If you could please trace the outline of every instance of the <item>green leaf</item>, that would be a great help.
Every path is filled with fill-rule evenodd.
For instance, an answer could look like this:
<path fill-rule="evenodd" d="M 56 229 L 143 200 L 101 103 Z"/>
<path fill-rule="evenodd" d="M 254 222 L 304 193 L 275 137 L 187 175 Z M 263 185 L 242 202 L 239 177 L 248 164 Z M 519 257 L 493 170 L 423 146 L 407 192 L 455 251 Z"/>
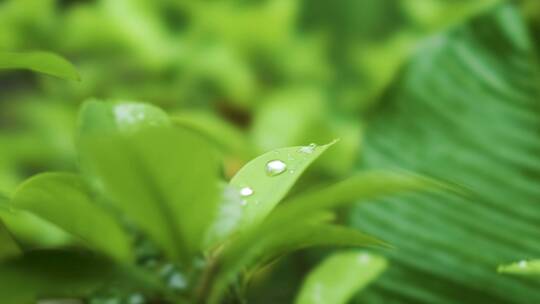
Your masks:
<path fill-rule="evenodd" d="M 249 230 L 241 232 L 224 250 L 217 281 L 216 286 L 212 294 L 214 302 L 220 298 L 226 285 L 232 281 L 241 269 L 253 264 L 257 260 L 267 261 L 277 255 L 282 254 L 305 247 L 321 245 L 365 245 L 388 246 L 386 243 L 357 231 L 329 225 L 321 224 L 329 220 L 327 210 L 360 200 L 370 200 L 411 191 L 447 189 L 446 185 L 428 178 L 408 173 L 385 172 L 375 171 L 359 174 L 341 182 L 294 197 L 275 209 L 262 224 Z"/>
<path fill-rule="evenodd" d="M 23 249 L 28 250 L 43 248 L 55 248 L 68 246 L 74 243 L 73 237 L 58 227 L 29 212 L 23 210 L 19 210 L 10 205 L 7 199 L 3 201 L 0 197 L 0 217 L 17 242 Z"/>
<path fill-rule="evenodd" d="M 218 206 L 220 189 L 218 177 L 219 167 L 216 155 L 207 142 L 186 130 L 163 127 L 154 127 L 140 130 L 128 135 L 99 133 L 94 136 L 85 136 L 81 138 L 81 158 L 85 160 L 91 172 L 95 174 L 99 181 L 98 185 L 116 207 L 158 243 L 170 257 L 187 259 L 202 249 L 204 236 L 216 215 Z"/>
<path fill-rule="evenodd" d="M 537 276 L 540 275 L 540 260 L 524 260 L 510 264 L 504 265 L 500 265 L 497 270 L 500 273 L 508 274 L 523 275 L 533 275 Z"/>
<path fill-rule="evenodd" d="M 326 218 L 323 214 L 322 218 L 318 217 L 299 220 L 271 233 L 259 235 L 258 239 L 251 240 L 248 244 L 244 238 L 224 250 L 219 266 L 219 271 L 216 275 L 215 282 L 210 295 L 210 303 L 218 303 L 222 296 L 226 286 L 234 281 L 235 277 L 244 269 L 254 267 L 257 262 L 262 263 L 296 250 L 316 246 L 388 246 L 384 242 L 355 230 L 327 224 L 316 223 Z"/>
<path fill-rule="evenodd" d="M 236 189 L 226 184 L 223 188 L 222 195 L 217 216 L 207 233 L 205 237 L 205 249 L 211 249 L 223 242 L 232 234 L 242 219 L 243 212 L 242 199 Z"/>
<path fill-rule="evenodd" d="M 4 224 L 0 220 L 0 262 L 6 259 L 11 258 L 20 254 L 21 250 L 18 245 L 13 238 L 11 234 L 7 229 Z"/>
<path fill-rule="evenodd" d="M 402 168 L 465 186 L 475 192 L 472 198 L 459 197 L 448 193 L 413 195 L 358 206 L 350 216 L 352 224 L 363 231 L 380 237 L 400 248 L 399 252 L 387 252 L 392 266 L 374 286 L 357 297 L 359 302 L 383 298 L 389 302 L 442 303 L 540 303 L 540 281 L 524 281 L 519 277 L 498 275 L 494 270 L 502 261 L 516 260 L 524 256 L 538 256 L 540 249 L 540 207 L 540 193 L 538 185 L 540 180 L 539 137 L 540 122 L 538 97 L 540 93 L 540 69 L 523 20 L 512 4 L 502 6 L 425 42 L 381 102 L 381 107 L 372 112 L 367 125 L 362 168 L 388 169 Z"/>
<path fill-rule="evenodd" d="M 29 251 L 22 256 L 0 264 L 0 296 L 2 303 L 11 304 L 34 303 L 41 298 L 62 298 L 86 296 L 104 286 L 120 288 L 125 290 L 149 292 L 151 288 L 160 288 L 157 282 L 151 277 L 130 268 L 118 265 L 103 257 L 83 252 L 52 250 Z"/>
<path fill-rule="evenodd" d="M 295 220 L 297 218 L 325 210 L 339 207 L 343 205 L 352 203 L 359 200 L 366 201 L 372 199 L 386 197 L 397 194 L 416 191 L 438 191 L 445 190 L 454 191 L 460 193 L 458 189 L 432 179 L 414 174 L 405 172 L 379 171 L 373 170 L 356 174 L 342 181 L 323 188 L 302 193 L 287 200 L 283 204 L 278 207 L 261 229 L 266 229 L 266 231 L 270 231 Z"/>
<path fill-rule="evenodd" d="M 387 267 L 387 262 L 385 258 L 365 252 L 342 252 L 334 254 L 327 258 L 313 270 L 309 273 L 304 282 L 300 292 L 296 300 L 295 304 L 316 304 L 321 303 L 344 304 L 348 302 L 356 292 L 366 287 L 369 283 L 377 278 Z"/>
<path fill-rule="evenodd" d="M 171 125 L 168 116 L 163 110 L 152 105 L 138 102 L 123 101 L 105 102 L 94 100 L 88 100 L 82 105 L 79 115 L 79 136 L 88 136 L 88 135 L 119 132 L 126 133 L 132 133 L 145 128 Z"/>
<path fill-rule="evenodd" d="M 234 187 L 240 192 L 244 200 L 244 214 L 238 229 L 246 229 L 258 225 L 275 207 L 285 196 L 301 175 L 309 166 L 315 160 L 329 147 L 334 143 L 321 146 L 289 147 L 275 150 L 264 154 L 247 163 L 233 178 L 230 183 Z"/>
<path fill-rule="evenodd" d="M 0 69 L 26 69 L 50 75 L 69 80 L 75 80 L 79 81 L 80 77 L 77 71 L 73 65 L 65 59 L 55 54 L 46 52 L 26 52 L 22 53 L 10 52 L 0 52 Z"/>
<path fill-rule="evenodd" d="M 46 173 L 35 176 L 23 183 L 14 194 L 12 201 L 13 206 L 33 213 L 71 234 L 82 244 L 105 253 L 120 260 L 131 260 L 132 256 L 129 238 L 114 217 L 94 201 L 83 181 L 78 175 L 66 173 Z"/>

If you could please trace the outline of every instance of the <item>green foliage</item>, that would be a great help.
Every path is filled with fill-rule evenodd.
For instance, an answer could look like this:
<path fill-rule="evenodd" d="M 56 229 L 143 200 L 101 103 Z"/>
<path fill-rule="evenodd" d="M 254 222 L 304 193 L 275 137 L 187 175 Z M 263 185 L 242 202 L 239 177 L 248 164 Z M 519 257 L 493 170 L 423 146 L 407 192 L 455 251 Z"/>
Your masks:
<path fill-rule="evenodd" d="M 97 288 L 105 284 L 120 286 L 124 285 L 128 289 L 137 289 L 146 290 L 156 284 L 153 280 L 130 270 L 119 266 L 108 260 L 93 253 L 56 250 L 40 250 L 26 252 L 22 256 L 11 259 L 0 265 L 0 283 L 2 287 L 1 294 L 3 302 L 9 304 L 35 303 L 37 299 L 45 297 L 76 297 L 89 294 Z"/>
<path fill-rule="evenodd" d="M 45 296 L 87 296 L 105 286 L 117 286 L 123 296 L 134 290 L 159 297 L 163 300 L 219 303 L 223 300 L 243 297 L 228 291 L 239 280 L 247 284 L 254 273 L 275 259 L 296 250 L 314 246 L 388 246 L 384 242 L 355 230 L 329 223 L 335 218 L 329 210 L 343 203 L 406 191 L 433 188 L 435 184 L 422 177 L 379 173 L 352 178 L 324 189 L 301 195 L 283 207 L 276 207 L 310 164 L 331 145 L 282 148 L 269 152 L 246 164 L 225 188 L 220 182 L 216 149 L 208 141 L 188 130 L 172 126 L 164 113 L 151 105 L 135 103 L 111 103 L 92 101 L 83 106 L 80 113 L 78 143 L 83 177 L 69 173 L 42 173 L 23 183 L 14 194 L 6 212 L 0 215 L 12 227 L 17 227 L 21 216 L 10 215 L 12 211 L 30 215 L 42 221 L 42 225 L 53 225 L 68 234 L 67 242 L 60 244 L 48 243 L 45 250 L 23 251 L 19 257 L 1 264 L 0 281 L 13 277 L 11 284 L 24 284 L 29 290 L 22 292 L 16 289 L 0 291 L 0 295 L 9 301 L 27 301 Z M 130 256 L 143 257 L 127 234 L 140 233 L 150 242 L 145 246 L 157 245 L 154 263 L 178 263 L 181 272 L 174 275 L 186 277 L 179 293 L 170 283 L 157 281 L 157 274 L 133 267 Z M 231 218 L 231 210 L 236 210 L 236 216 Z M 56 264 L 66 259 L 64 266 Z M 20 254 L 12 247 L 12 254 Z M 64 251 L 50 250 L 64 247 Z M 11 246 L 6 236 L 6 246 Z M 304 215 L 297 219 L 299 211 Z"/>
<path fill-rule="evenodd" d="M 387 267 L 387 262 L 385 258 L 365 252 L 351 252 L 336 253 L 327 258 L 313 270 L 309 273 L 295 302 L 297 304 L 312 304 L 323 303 L 344 304 L 348 302 L 356 292 L 364 288 L 381 274 Z"/>
<path fill-rule="evenodd" d="M 26 210 L 55 225 L 73 236 L 78 242 L 102 252 L 120 260 L 131 260 L 132 254 L 129 245 L 129 239 L 114 217 L 101 206 L 95 203 L 93 198 L 83 180 L 75 174 L 61 173 L 45 173 L 36 176 L 23 183 L 13 195 L 11 207 Z"/>
<path fill-rule="evenodd" d="M 536 257 L 540 256 L 538 192 L 538 102 L 540 78 L 540 12 L 537 0 L 401 0 L 218 1 L 122 0 L 114 1 L 0 0 L 0 50 L 0 69 L 0 194 L 0 233 L 0 302 L 19 304 L 53 298 L 74 297 L 89 303 L 284 303 L 312 301 L 317 294 L 324 303 L 354 302 L 371 303 L 507 303 L 540 302 Z M 355 251 L 330 256 L 301 285 L 302 279 L 329 249 L 295 251 L 315 246 L 375 247 L 379 269 L 358 266 Z M 380 279 L 359 273 L 382 272 L 384 255 L 390 266 Z M 332 146 L 302 145 L 340 140 Z M 78 69 L 55 54 L 61 54 L 75 63 Z M 78 80 L 62 81 L 41 74 Z M 266 173 L 267 162 L 271 162 L 274 173 Z M 370 287 L 357 294 L 369 282 Z"/>
<path fill-rule="evenodd" d="M 369 299 L 372 303 L 398 301 L 445 303 L 474 303 L 478 302 L 507 303 L 538 302 L 540 298 L 538 282 L 525 282 L 515 277 L 498 275 L 494 270 L 501 262 L 537 257 L 540 249 L 538 223 L 540 216 L 538 205 L 538 127 L 540 66 L 522 18 L 513 5 L 504 5 L 425 42 L 376 111 L 371 114 L 364 149 L 362 168 L 383 169 L 403 168 L 466 186 L 474 193 L 468 198 L 451 195 L 417 195 L 385 200 L 379 204 L 361 205 L 350 216 L 353 226 L 382 237 L 401 250 L 389 254 L 392 267 L 374 286 L 359 297 L 358 302 Z"/>
<path fill-rule="evenodd" d="M 58 247 L 63 247 L 73 243 L 71 236 L 69 234 L 39 217 L 27 211 L 13 208 L 7 198 L 3 200 L 0 196 L 0 217 L 8 229 L 13 235 L 15 241 L 27 250 L 32 249 Z"/>
<path fill-rule="evenodd" d="M 71 80 L 80 80 L 80 76 L 74 66 L 69 62 L 63 58 L 52 53 L 42 52 L 15 53 L 13 52 L 0 52 L 0 69 L 26 69 L 66 79 Z"/>
<path fill-rule="evenodd" d="M 160 122 L 156 117 L 156 110 L 149 106 L 129 104 L 114 105 L 114 111 L 117 132 L 105 132 L 83 134 L 80 139 L 81 157 L 96 177 L 113 204 L 160 244 L 171 257 L 188 259 L 201 248 L 203 235 L 216 213 L 218 200 L 218 162 L 212 150 L 205 142 L 188 131 L 164 127 L 159 127 Z M 80 121 L 83 131 L 92 129 L 94 123 L 100 127 L 109 119 L 113 111 L 96 112 L 91 105 L 84 108 Z M 96 115 L 102 115 L 104 119 L 96 119 Z"/>

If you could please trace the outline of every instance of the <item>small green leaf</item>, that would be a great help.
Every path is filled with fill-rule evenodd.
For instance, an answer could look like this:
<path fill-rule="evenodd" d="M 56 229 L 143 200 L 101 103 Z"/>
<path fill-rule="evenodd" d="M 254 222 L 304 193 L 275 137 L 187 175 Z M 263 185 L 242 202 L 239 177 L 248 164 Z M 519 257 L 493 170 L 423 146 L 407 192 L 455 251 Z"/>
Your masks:
<path fill-rule="evenodd" d="M 46 52 L 26 52 L 22 53 L 12 52 L 0 52 L 0 69 L 26 69 L 50 75 L 69 80 L 75 80 L 80 81 L 80 77 L 74 66 L 67 60 L 55 54 Z"/>
<path fill-rule="evenodd" d="M 205 234 L 217 214 L 220 190 L 218 176 L 219 164 L 213 149 L 202 139 L 186 130 L 169 127 L 155 127 L 139 130 L 130 134 L 107 134 L 99 133 L 94 136 L 85 136 L 81 138 L 80 147 L 81 158 L 85 160 L 90 172 L 94 173 L 98 180 L 97 184 L 114 205 L 158 243 L 170 257 L 188 259 L 202 248 Z"/>
<path fill-rule="evenodd" d="M 524 260 L 510 264 L 506 265 L 500 265 L 497 270 L 500 273 L 508 274 L 523 275 L 533 275 L 537 276 L 540 275 L 540 260 L 538 259 L 536 260 Z"/>
<path fill-rule="evenodd" d="M 363 201 L 406 192 L 432 190 L 445 190 L 459 192 L 451 187 L 435 180 L 410 173 L 399 173 L 387 171 L 377 171 L 373 170 L 357 174 L 342 181 L 324 188 L 310 191 L 293 197 L 277 208 L 269 218 L 265 226 L 268 226 L 265 231 L 270 231 L 282 225 L 295 220 L 295 219 L 312 213 L 334 208 L 362 200 Z"/>
<path fill-rule="evenodd" d="M 356 292 L 364 288 L 381 274 L 387 268 L 387 262 L 385 258 L 365 252 L 340 252 L 332 255 L 326 259 L 319 265 L 308 275 L 296 300 L 295 304 L 321 304 L 325 303 L 340 304 L 344 304 L 348 302 Z"/>
<path fill-rule="evenodd" d="M 50 222 L 74 236 L 80 243 L 91 248 L 96 249 L 120 260 L 131 260 L 132 254 L 128 236 L 119 225 L 115 218 L 102 207 L 95 203 L 81 178 L 75 174 L 63 173 L 46 173 L 35 176 L 23 183 L 15 192 L 12 202 L 13 206 L 29 211 Z"/>
<path fill-rule="evenodd" d="M 45 297 L 61 298 L 86 296 L 104 286 L 113 286 L 128 290 L 134 290 L 150 292 L 149 288 L 160 288 L 155 279 L 130 267 L 119 265 L 104 257 L 84 252 L 53 250 L 37 250 L 28 252 L 23 255 L 0 264 L 0 297 L 3 303 L 10 304 L 35 303 L 39 299 Z"/>
<path fill-rule="evenodd" d="M 290 147 L 275 150 L 262 155 L 249 162 L 234 176 L 230 183 L 234 187 L 238 190 L 243 197 L 244 201 L 244 213 L 243 218 L 240 224 L 240 229 L 255 226 L 265 219 L 268 215 L 285 196 L 301 175 L 309 166 L 315 160 L 329 147 L 334 143 L 321 146 Z"/>
<path fill-rule="evenodd" d="M 23 249 L 30 250 L 41 248 L 55 248 L 68 246 L 74 243 L 73 237 L 60 228 L 29 212 L 23 210 L 19 210 L 10 205 L 6 199 L 3 201 L 0 197 L 0 218 L 8 229 L 13 235 L 14 239 L 20 244 Z"/>

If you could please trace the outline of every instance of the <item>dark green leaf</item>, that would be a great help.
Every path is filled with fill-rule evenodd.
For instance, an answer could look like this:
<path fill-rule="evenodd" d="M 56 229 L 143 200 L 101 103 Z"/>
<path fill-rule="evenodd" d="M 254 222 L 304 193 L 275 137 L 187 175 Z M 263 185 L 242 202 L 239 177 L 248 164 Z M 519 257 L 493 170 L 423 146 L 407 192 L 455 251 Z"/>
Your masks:
<path fill-rule="evenodd" d="M 152 288 L 160 288 L 153 278 L 132 269 L 117 265 L 109 260 L 102 257 L 85 252 L 81 252 L 50 250 L 29 251 L 22 256 L 0 263 L 0 296 L 2 303 L 13 304 L 35 303 L 38 298 L 61 298 L 86 296 L 104 286 L 115 287 L 129 290 L 148 291 Z"/>
<path fill-rule="evenodd" d="M 380 169 L 401 168 L 464 185 L 476 194 L 471 198 L 458 197 L 448 193 L 435 195 L 415 195 L 357 206 L 351 217 L 354 226 L 385 239 L 399 248 L 399 252 L 388 252 L 392 266 L 375 285 L 360 296 L 358 301 L 381 298 L 388 302 L 450 303 L 540 303 L 540 281 L 526 282 L 514 276 L 501 276 L 494 271 L 501 262 L 540 255 L 540 232 L 539 183 L 540 171 L 539 146 L 540 115 L 539 90 L 540 68 L 522 18 L 514 7 L 509 3 L 425 42 L 383 100 L 380 108 L 373 112 L 367 126 L 363 157 L 364 167 Z"/>
<path fill-rule="evenodd" d="M 13 238 L 11 234 L 7 229 L 4 224 L 0 220 L 0 261 L 19 255 L 22 252 L 18 245 Z"/>

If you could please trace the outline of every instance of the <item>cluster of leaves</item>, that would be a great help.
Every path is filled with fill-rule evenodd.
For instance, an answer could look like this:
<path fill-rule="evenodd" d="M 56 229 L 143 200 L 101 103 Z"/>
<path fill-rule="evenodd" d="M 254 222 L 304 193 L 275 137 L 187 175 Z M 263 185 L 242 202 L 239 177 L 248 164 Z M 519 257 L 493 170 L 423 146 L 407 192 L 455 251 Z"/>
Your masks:
<path fill-rule="evenodd" d="M 0 3 L 0 49 L 13 51 L 46 50 L 64 55 L 77 65 L 84 82 L 60 83 L 46 77 L 35 78 L 24 73 L 12 74 L 0 78 L 7 90 L 0 92 L 3 110 L 0 114 L 0 121 L 7 126 L 0 131 L 0 143 L 7 148 L 0 150 L 0 190 L 10 191 L 23 179 L 34 173 L 49 169 L 72 170 L 76 152 L 71 140 L 73 131 L 71 119 L 82 101 L 92 97 L 126 100 L 142 100 L 157 104 L 169 111 L 195 109 L 186 113 L 188 122 L 200 118 L 216 121 L 216 116 L 245 130 L 247 141 L 240 152 L 232 163 L 243 163 L 258 154 L 279 147 L 300 145 L 309 142 L 328 142 L 335 138 L 341 138 L 341 144 L 329 151 L 316 165 L 320 175 L 338 177 L 349 173 L 354 167 L 362 141 L 362 130 L 358 112 L 375 102 L 401 65 L 423 37 L 457 22 L 493 4 L 498 0 L 414 0 L 394 1 L 390 0 L 346 1 L 339 2 L 274 0 L 254 1 L 204 1 L 200 3 L 178 3 L 168 0 L 147 1 L 137 0 L 107 1 L 7 0 Z M 33 144 L 38 138 L 41 151 L 36 153 Z"/>
<path fill-rule="evenodd" d="M 240 298 L 250 279 L 277 258 L 292 251 L 306 247 L 325 245 L 352 246 L 387 246 L 384 242 L 355 230 L 332 224 L 333 217 L 331 209 L 359 199 L 371 199 L 399 192 L 437 187 L 437 183 L 414 175 L 377 172 L 358 174 L 335 184 L 293 196 L 278 206 L 303 171 L 331 145 L 283 148 L 266 153 L 248 163 L 226 184 L 221 181 L 218 151 L 209 141 L 189 130 L 178 126 L 161 110 L 147 104 L 89 101 L 82 107 L 79 118 L 78 145 L 81 173 L 42 173 L 22 183 L 10 198 L 2 202 L 0 215 L 6 227 L 2 232 L 3 262 L 0 266 L 1 295 L 3 303 L 26 303 L 41 297 L 63 297 L 88 296 L 113 288 L 125 296 L 134 294 L 147 299 L 178 303 L 219 303 Z M 298 303 L 313 303 L 313 280 L 329 280 L 328 268 L 343 269 L 345 278 L 350 278 L 353 265 L 346 261 L 356 259 L 366 275 L 362 280 L 347 280 L 346 284 L 335 289 L 328 285 L 322 296 L 336 303 L 346 301 L 358 287 L 363 286 L 384 268 L 385 262 L 379 258 L 365 254 L 351 253 L 331 259 L 315 273 L 298 299 Z M 278 167 L 276 173 L 268 164 L 279 160 L 286 168 Z"/>
<path fill-rule="evenodd" d="M 63 104 L 95 96 L 143 99 L 163 105 L 174 114 L 171 124 L 198 133 L 230 158 L 225 159 L 224 175 L 232 177 L 244 161 L 272 148 L 342 138 L 316 165 L 325 175 L 338 176 L 348 173 L 357 161 L 362 134 L 356 110 L 379 101 L 382 105 L 370 112 L 359 170 L 404 168 L 471 187 L 477 195 L 471 198 L 417 195 L 354 207 L 350 224 L 392 242 L 401 250 L 388 252 L 393 267 L 367 292 L 358 299 L 372 303 L 401 302 L 455 303 L 466 302 L 518 303 L 540 301 L 537 282 L 495 274 L 496 265 L 520 259 L 524 261 L 498 268 L 503 273 L 537 274 L 537 262 L 526 260 L 540 256 L 537 179 L 538 175 L 538 70 L 539 12 L 537 0 L 514 1 L 522 5 L 495 5 L 501 1 L 439 1 L 435 0 L 379 1 L 238 1 L 202 1 L 197 4 L 177 4 L 170 1 L 91 1 L 85 2 L 10 0 L 0 3 L 0 46 L 9 50 L 41 48 L 55 50 L 75 60 L 85 81 L 66 85 L 44 78 L 20 90 L 20 83 L 1 93 L 7 103 L 0 115 L 0 146 L 0 189 L 9 190 L 23 177 L 46 168 L 75 170 L 75 158 L 81 158 L 82 176 L 51 175 L 47 179 L 79 179 L 75 184 L 88 190 L 91 203 L 103 208 L 113 226 L 109 241 L 97 241 L 98 237 L 73 238 L 73 231 L 37 212 L 17 207 L 14 199 L 5 199 L 2 218 L 10 232 L 0 234 L 7 257 L 24 255 L 5 264 L 6 290 L 17 290 L 23 279 L 33 289 L 54 291 L 59 285 L 80 295 L 96 289 L 78 285 L 69 271 L 56 271 L 42 262 L 66 260 L 65 266 L 99 263 L 111 272 L 95 274 L 96 267 L 81 267 L 80 279 L 127 282 L 119 273 L 139 278 L 121 259 L 130 252 L 139 268 L 161 269 L 166 288 L 144 275 L 133 296 L 136 301 L 139 295 L 164 297 L 192 297 L 199 285 L 233 299 L 244 290 L 246 281 L 261 274 L 272 258 L 258 255 L 274 242 L 274 235 L 262 240 L 268 231 L 282 231 L 284 225 L 269 226 L 281 206 L 274 209 L 276 202 L 263 204 L 260 211 L 241 213 L 259 224 L 241 229 L 219 217 L 232 218 L 257 203 L 238 208 L 238 192 L 244 185 L 237 177 L 227 186 L 219 186 L 219 201 L 197 227 L 158 228 L 168 221 L 154 221 L 154 226 L 144 228 L 127 209 L 132 201 L 173 201 L 193 191 L 160 195 L 162 189 L 174 187 L 160 179 L 147 191 L 147 181 L 111 188 L 110 180 L 138 173 L 124 170 L 106 171 L 110 163 L 126 164 L 117 152 L 138 149 L 138 127 L 118 130 L 97 112 L 90 117 L 96 124 L 82 128 L 80 139 L 95 134 L 121 133 L 103 139 L 79 140 L 79 154 L 69 141 L 75 104 Z M 313 294 L 320 294 L 319 302 L 341 302 L 360 282 L 348 280 L 323 292 L 320 288 L 336 282 L 323 279 L 333 268 L 347 278 L 347 268 L 331 259 L 307 279 L 298 301 L 314 301 Z M 0 60 L 0 67 L 27 68 L 43 72 L 49 59 L 58 63 L 58 58 L 33 52 L 25 60 Z M 337 195 L 355 188 L 353 181 L 326 193 L 349 201 L 362 197 Z M 48 73 L 75 79 L 70 67 L 62 63 Z M 145 152 L 160 160 L 171 156 L 136 150 L 134 164 Z M 63 248 L 60 252 L 26 251 L 31 248 Z M 109 245 L 127 237 L 129 243 L 124 249 Z M 247 250 L 249 240 L 262 242 L 259 249 Z M 180 105 L 195 106 L 195 111 L 175 112 Z M 342 258 L 354 272 L 353 257 L 345 254 Z M 412 53 L 412 57 L 397 78 L 395 72 Z M 167 239 L 178 239 L 178 247 L 167 248 Z M 417 44 L 423 36 L 441 30 L 436 36 Z M 100 159 L 84 156 L 86 149 L 93 150 Z M 147 135 L 157 147 L 161 136 Z M 229 124 L 228 120 L 243 128 L 247 136 Z M 73 225 L 85 231 L 90 223 Z M 138 209 L 140 218 L 153 214 Z M 227 264 L 233 274 L 221 273 Z M 56 280 L 40 276 L 50 272 Z M 305 195 L 316 202 L 318 195 Z M 155 171 L 137 165 L 149 174 Z M 377 20 L 389 20 L 383 27 Z M 222 114 L 223 120 L 208 112 Z M 12 233 L 17 243 L 9 242 Z M 293 269 L 286 276 L 295 277 Z"/>

